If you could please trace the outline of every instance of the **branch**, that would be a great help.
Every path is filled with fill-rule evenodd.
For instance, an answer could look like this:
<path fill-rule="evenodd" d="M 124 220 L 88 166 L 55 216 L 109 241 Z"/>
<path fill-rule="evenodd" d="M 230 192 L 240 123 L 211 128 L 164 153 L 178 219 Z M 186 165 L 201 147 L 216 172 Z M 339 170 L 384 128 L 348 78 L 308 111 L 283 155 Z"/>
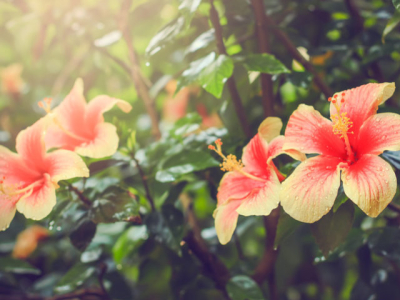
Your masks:
<path fill-rule="evenodd" d="M 355 27 L 355 29 L 354 27 L 356 33 L 363 31 L 364 27 L 364 21 L 357 8 L 352 1 L 353 0 L 344 0 L 345 4 L 352 18 L 350 18 L 354 21 Z"/>
<path fill-rule="evenodd" d="M 227 79 L 227 86 L 232 99 L 233 104 L 237 115 L 241 124 L 241 126 L 247 138 L 251 138 L 251 131 L 245 113 L 244 107 L 242 103 L 240 95 L 237 88 L 235 80 L 233 75 Z M 227 55 L 226 49 L 223 40 L 222 27 L 219 21 L 219 16 L 217 11 L 215 8 L 213 0 L 210 0 L 211 7 L 210 8 L 210 19 L 215 31 L 216 42 L 219 54 Z"/>
<path fill-rule="evenodd" d="M 145 174 L 139 163 L 139 162 L 134 155 L 133 153 L 131 156 L 132 158 L 135 162 L 139 172 L 140 176 L 142 180 L 143 185 L 145 189 L 146 197 L 151 206 L 152 211 L 154 211 L 156 210 L 155 206 L 154 201 L 151 195 L 150 190 L 147 183 L 147 179 Z"/>
<path fill-rule="evenodd" d="M 319 75 L 314 67 L 297 49 L 284 32 L 280 30 L 273 20 L 267 15 L 265 15 L 265 19 L 267 26 L 266 30 L 271 29 L 276 37 L 287 49 L 294 59 L 300 62 L 304 66 L 306 70 L 313 74 L 314 78 L 313 77 L 314 82 L 320 90 L 328 99 L 333 93 L 329 87 L 325 83 Z"/>
<path fill-rule="evenodd" d="M 400 214 L 400 206 L 394 203 L 389 203 L 387 207 L 391 210 Z"/>
<path fill-rule="evenodd" d="M 268 31 L 268 25 L 266 21 L 265 7 L 264 6 L 263 0 L 251 0 L 253 8 L 256 21 L 256 32 L 258 41 L 259 53 L 269 53 L 270 51 L 269 38 L 267 33 Z M 273 88 L 272 75 L 263 73 L 261 75 L 262 101 L 264 112 L 264 114 L 266 117 L 274 115 L 274 101 Z"/>
<path fill-rule="evenodd" d="M 69 185 L 69 189 L 74 192 L 83 203 L 85 206 L 90 207 L 91 207 L 92 203 L 81 191 L 72 185 Z"/>
<path fill-rule="evenodd" d="M 276 235 L 279 217 L 279 207 L 272 211 L 270 215 L 264 217 L 264 225 L 266 230 L 266 234 L 265 247 L 264 254 L 259 264 L 254 273 L 253 278 L 260 286 L 266 279 L 268 282 L 271 300 L 277 300 L 278 296 L 275 279 L 275 264 L 278 254 L 278 250 L 274 248 L 275 239 Z"/>
<path fill-rule="evenodd" d="M 133 40 L 130 33 L 128 25 L 128 17 L 132 1 L 128 0 L 123 2 L 122 6 L 121 17 L 119 23 L 124 40 L 127 45 L 129 54 L 129 58 L 131 63 L 130 72 L 131 78 L 135 86 L 136 90 L 138 94 L 142 99 L 146 108 L 147 113 L 150 117 L 152 125 L 152 131 L 154 136 L 157 140 L 160 139 L 161 135 L 158 116 L 155 105 L 155 100 L 151 97 L 145 80 L 140 71 L 140 65 L 138 61 L 136 53 L 133 46 Z"/>

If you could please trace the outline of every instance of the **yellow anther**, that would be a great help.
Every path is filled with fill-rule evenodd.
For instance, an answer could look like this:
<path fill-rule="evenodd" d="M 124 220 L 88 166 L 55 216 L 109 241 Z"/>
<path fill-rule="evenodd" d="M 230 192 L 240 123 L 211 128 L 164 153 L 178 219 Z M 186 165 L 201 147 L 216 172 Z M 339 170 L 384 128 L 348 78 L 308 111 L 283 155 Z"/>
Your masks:
<path fill-rule="evenodd" d="M 44 98 L 43 101 L 39 102 L 38 105 L 39 107 L 44 109 L 46 113 L 50 113 L 51 111 L 51 106 L 52 98 Z"/>
<path fill-rule="evenodd" d="M 231 154 L 229 154 L 220 166 L 222 171 L 226 171 L 227 172 L 231 171 L 238 170 L 242 169 L 244 166 L 241 160 L 237 160 L 236 156 Z"/>

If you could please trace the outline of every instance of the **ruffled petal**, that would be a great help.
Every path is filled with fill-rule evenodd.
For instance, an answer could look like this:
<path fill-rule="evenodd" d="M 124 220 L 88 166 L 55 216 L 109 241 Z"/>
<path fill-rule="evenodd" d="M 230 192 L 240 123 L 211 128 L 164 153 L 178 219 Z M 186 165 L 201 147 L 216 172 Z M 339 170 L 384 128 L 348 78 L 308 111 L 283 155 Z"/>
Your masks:
<path fill-rule="evenodd" d="M 285 142 L 285 137 L 283 136 L 278 136 L 272 140 L 268 146 L 268 150 L 266 151 L 268 152 L 267 157 L 268 157 L 267 162 L 269 164 L 271 163 L 272 159 L 276 158 L 278 155 L 282 154 L 286 154 L 290 156 L 294 159 L 297 160 L 304 161 L 306 158 L 305 154 L 300 152 L 296 150 L 283 150 L 283 146 Z"/>
<path fill-rule="evenodd" d="M 250 173 L 257 176 L 262 177 L 267 175 L 265 173 L 267 169 L 268 151 L 268 143 L 262 138 L 260 134 L 256 134 L 250 141 L 247 145 L 243 150 L 242 160 L 245 166 L 245 170 Z"/>
<path fill-rule="evenodd" d="M 396 192 L 397 184 L 397 179 L 390 165 L 381 158 L 375 155 L 364 155 L 356 163 L 342 170 L 342 176 L 343 186 L 345 194 L 367 214 L 372 217 L 378 216 L 392 200 Z"/>
<path fill-rule="evenodd" d="M 110 97 L 105 95 L 95 97 L 93 100 L 91 100 L 87 106 L 85 121 L 85 125 L 91 128 L 95 128 L 98 124 L 104 121 L 103 113 L 111 109 L 116 104 L 123 112 L 128 113 L 133 107 L 126 101 Z"/>
<path fill-rule="evenodd" d="M 307 223 L 313 223 L 329 212 L 335 200 L 340 184 L 340 170 L 337 166 L 343 161 L 337 157 L 321 156 L 323 155 L 308 159 L 300 164 L 294 171 L 282 184 L 280 195 L 281 204 L 284 209 L 290 216 L 299 221 Z"/>
<path fill-rule="evenodd" d="M 289 120 L 285 133 L 286 140 L 283 149 L 286 150 L 297 150 L 306 153 L 316 153 L 345 158 L 346 154 L 345 144 L 338 136 L 333 133 L 332 122 L 325 118 L 311 106 L 300 104 L 297 110 L 293 112 Z"/>
<path fill-rule="evenodd" d="M 264 187 L 265 183 L 264 181 L 258 181 L 245 176 L 238 172 L 229 172 L 224 175 L 220 183 L 217 196 L 218 204 L 220 205 L 226 203 L 230 200 L 242 200 L 247 196 L 255 189 L 259 189 Z"/>
<path fill-rule="evenodd" d="M 259 134 L 263 139 L 269 143 L 271 141 L 276 137 L 279 135 L 283 125 L 281 119 L 277 117 L 268 117 L 261 123 L 258 129 Z"/>
<path fill-rule="evenodd" d="M 83 156 L 94 158 L 102 158 L 113 155 L 117 151 L 119 140 L 116 130 L 115 126 L 109 123 L 101 123 L 97 125 L 94 138 L 87 142 L 83 143 L 74 149 L 75 152 Z"/>
<path fill-rule="evenodd" d="M 71 179 L 77 177 L 89 177 L 89 171 L 86 165 L 80 156 L 73 152 L 66 150 L 58 150 L 53 152 L 46 155 L 45 162 L 47 169 L 52 181 L 56 183 L 61 180 Z"/>
<path fill-rule="evenodd" d="M 259 188 L 253 188 L 250 194 L 243 199 L 240 206 L 238 207 L 237 212 L 241 215 L 247 216 L 256 215 L 269 215 L 271 211 L 277 207 L 279 203 L 280 182 L 274 171 L 270 171 L 271 174 L 268 181 L 265 181 L 263 186 Z"/>
<path fill-rule="evenodd" d="M 359 157 L 364 154 L 381 154 L 383 151 L 388 150 L 396 151 L 400 150 L 400 115 L 393 113 L 381 113 L 379 114 L 373 115 L 365 121 L 361 127 L 356 145 L 356 152 Z"/>
<path fill-rule="evenodd" d="M 0 194 L 0 231 L 6 230 L 9 226 L 15 215 L 16 209 L 16 200 L 18 200 L 14 197 L 12 197 L 2 194 Z"/>
<path fill-rule="evenodd" d="M 360 127 L 370 116 L 376 113 L 379 105 L 383 103 L 392 96 L 395 90 L 395 83 L 369 83 L 355 88 L 338 93 L 340 99 L 343 92 L 345 100 L 341 107 L 341 113 L 346 112 L 353 124 L 352 129 L 349 129 L 355 133 L 349 135 L 349 139 L 352 146 L 356 146 L 356 143 Z M 337 110 L 331 102 L 330 109 L 331 115 L 336 114 Z"/>
<path fill-rule="evenodd" d="M 215 223 L 215 227 L 217 234 L 219 240 L 221 244 L 225 245 L 230 241 L 235 230 L 237 224 L 238 214 L 236 211 L 239 206 L 241 202 L 240 200 L 232 200 L 220 205 L 219 204 L 217 208 L 214 212 Z"/>
<path fill-rule="evenodd" d="M 23 214 L 28 218 L 35 220 L 40 220 L 46 217 L 52 210 L 56 203 L 56 196 L 54 183 L 52 181 L 49 174 L 45 174 L 43 183 L 39 186 L 35 187 L 32 191 L 26 194 L 20 198 L 16 205 L 18 211 Z"/>
<path fill-rule="evenodd" d="M 16 139 L 16 149 L 18 153 L 23 159 L 32 163 L 41 164 L 46 151 L 44 139 L 46 129 L 43 122 L 36 122 L 31 126 L 21 131 L 18 135 Z"/>

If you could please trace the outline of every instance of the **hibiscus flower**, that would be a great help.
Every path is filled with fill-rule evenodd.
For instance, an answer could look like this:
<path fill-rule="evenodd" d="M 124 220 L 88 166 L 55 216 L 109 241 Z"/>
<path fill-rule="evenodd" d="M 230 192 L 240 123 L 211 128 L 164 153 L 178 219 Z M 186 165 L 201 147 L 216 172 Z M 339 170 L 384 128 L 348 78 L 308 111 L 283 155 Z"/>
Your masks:
<path fill-rule="evenodd" d="M 384 113 L 376 114 L 379 105 L 384 102 L 393 95 L 395 88 L 394 83 L 371 83 L 359 87 L 335 94 L 333 98 L 329 98 L 331 121 L 323 117 L 313 107 L 302 104 L 291 116 L 285 133 L 286 138 L 283 150 L 297 150 L 311 154 L 320 154 L 301 163 L 289 177 L 283 182 L 280 196 L 282 205 L 285 211 L 294 218 L 300 221 L 310 223 L 317 221 L 332 208 L 337 195 L 341 180 L 345 194 L 367 214 L 372 217 L 378 216 L 394 197 L 397 186 L 396 177 L 390 165 L 377 155 L 386 150 L 400 151 L 400 115 L 393 113 Z"/>
<path fill-rule="evenodd" d="M 78 177 L 89 177 L 89 171 L 82 159 L 76 153 L 66 150 L 57 150 L 50 153 L 46 153 L 44 142 L 45 129 L 47 128 L 43 119 L 19 133 L 16 140 L 16 147 L 17 153 L 13 153 L 7 148 L 0 146 L 0 173 L 2 177 L 0 181 L 0 230 L 4 230 L 8 228 L 17 210 L 28 218 L 36 220 L 42 219 L 48 215 L 56 203 L 56 190 L 58 187 L 58 181 Z"/>
<path fill-rule="evenodd" d="M 279 198 L 280 182 L 285 178 L 277 169 L 272 160 L 280 154 L 285 153 L 296 159 L 304 160 L 305 156 L 297 151 L 283 151 L 282 147 L 285 140 L 285 136 L 279 136 L 282 127 L 282 123 L 280 119 L 275 117 L 268 117 L 260 126 L 258 132 L 255 136 L 244 149 L 242 159 L 238 161 L 234 155 L 225 156 L 222 152 L 222 141 L 216 140 L 216 147 L 210 145 L 209 148 L 219 154 L 224 159 L 221 165 L 222 171 L 228 171 L 221 180 L 217 197 L 218 202 L 217 207 L 214 213 L 216 232 L 221 245 L 229 242 L 236 227 L 237 221 L 239 214 L 244 216 L 257 215 L 269 215 L 271 211 L 277 207 L 279 203 Z"/>
<path fill-rule="evenodd" d="M 132 109 L 131 105 L 125 101 L 104 95 L 98 96 L 87 104 L 83 95 L 83 80 L 77 79 L 73 88 L 69 94 L 57 108 L 50 110 L 50 101 L 41 102 L 40 104 L 48 113 L 53 120 L 53 125 L 48 130 L 45 141 L 47 149 L 54 148 L 61 148 L 74 151 L 83 156 L 95 158 L 101 158 L 113 155 L 117 151 L 119 139 L 114 125 L 104 121 L 103 113 L 109 110 L 116 105 L 123 111 L 127 113 Z"/>

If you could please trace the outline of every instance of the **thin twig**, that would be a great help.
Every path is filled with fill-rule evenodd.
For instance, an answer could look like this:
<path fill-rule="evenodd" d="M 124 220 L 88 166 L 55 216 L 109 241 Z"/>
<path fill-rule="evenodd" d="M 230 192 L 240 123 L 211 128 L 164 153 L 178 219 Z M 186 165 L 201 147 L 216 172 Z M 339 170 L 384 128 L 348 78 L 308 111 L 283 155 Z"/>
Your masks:
<path fill-rule="evenodd" d="M 101 289 L 106 299 L 106 300 L 110 300 L 110 298 L 108 294 L 107 289 L 105 288 L 103 280 L 104 280 L 104 275 L 106 274 L 107 270 L 107 265 L 103 262 L 102 262 L 99 267 L 100 267 L 100 273 L 98 277 L 98 281 Z"/>
<path fill-rule="evenodd" d="M 245 135 L 249 138 L 251 137 L 251 132 L 249 124 L 247 119 L 242 101 L 235 82 L 234 76 L 233 75 L 227 79 L 227 86 L 232 99 L 235 110 L 240 122 Z M 210 0 L 211 7 L 210 8 L 210 19 L 215 31 L 216 42 L 219 54 L 227 55 L 226 49 L 224 44 L 222 31 L 222 27 L 219 20 L 219 16 L 217 11 L 215 8 L 213 0 Z"/>
<path fill-rule="evenodd" d="M 399 213 L 400 215 L 400 206 L 392 202 L 393 203 L 389 203 L 387 207 L 393 211 Z"/>
<path fill-rule="evenodd" d="M 142 99 L 146 108 L 147 113 L 151 120 L 152 128 L 152 132 L 154 136 L 157 140 L 161 137 L 161 132 L 159 126 L 159 118 L 156 109 L 155 105 L 155 101 L 150 95 L 149 90 L 146 84 L 146 81 L 143 77 L 140 71 L 140 66 L 133 44 L 133 40 L 129 29 L 128 22 L 128 17 L 132 1 L 126 0 L 123 3 L 121 13 L 121 17 L 119 21 L 119 25 L 125 42 L 128 48 L 129 57 L 131 64 L 130 70 L 131 78 L 135 86 L 136 90 L 138 94 Z"/>
<path fill-rule="evenodd" d="M 69 185 L 69 189 L 75 193 L 78 197 L 84 204 L 85 206 L 90 207 L 91 207 L 92 203 L 81 191 L 72 185 Z"/>
<path fill-rule="evenodd" d="M 267 15 L 265 15 L 265 20 L 268 27 L 274 34 L 279 41 L 283 44 L 295 60 L 299 61 L 304 67 L 308 71 L 313 74 L 313 79 L 315 83 L 322 93 L 328 98 L 333 94 L 331 90 L 325 83 L 316 70 L 312 64 L 299 52 L 295 46 L 284 32 L 280 30 L 273 20 Z"/>
<path fill-rule="evenodd" d="M 268 25 L 266 21 L 266 15 L 263 0 L 251 0 L 251 4 L 252 4 L 256 22 L 256 33 L 258 42 L 259 52 L 262 53 L 269 53 L 270 51 L 269 39 L 268 30 Z M 272 116 L 274 115 L 274 102 L 273 87 L 272 76 L 269 74 L 262 73 L 260 77 L 261 77 L 262 101 L 264 112 L 265 117 Z"/>
<path fill-rule="evenodd" d="M 148 185 L 146 176 L 138 161 L 134 155 L 133 153 L 131 156 L 131 157 L 135 162 L 139 172 L 145 190 L 146 196 L 147 199 L 151 206 L 152 211 L 154 211 L 156 210 L 153 198 L 152 198 L 149 187 Z"/>
<path fill-rule="evenodd" d="M 266 279 L 268 282 L 270 295 L 269 299 L 274 300 L 278 300 L 278 294 L 275 279 L 275 264 L 278 254 L 278 250 L 274 246 L 278 223 L 279 219 L 279 207 L 272 211 L 270 215 L 264 217 L 264 225 L 266 230 L 266 234 L 265 247 L 264 254 L 259 264 L 254 273 L 253 278 L 260 286 Z"/>
<path fill-rule="evenodd" d="M 241 260 L 245 260 L 245 258 L 242 247 L 240 242 L 239 237 L 236 231 L 235 231 L 233 235 L 233 238 L 236 248 L 238 254 L 238 258 Z"/>

